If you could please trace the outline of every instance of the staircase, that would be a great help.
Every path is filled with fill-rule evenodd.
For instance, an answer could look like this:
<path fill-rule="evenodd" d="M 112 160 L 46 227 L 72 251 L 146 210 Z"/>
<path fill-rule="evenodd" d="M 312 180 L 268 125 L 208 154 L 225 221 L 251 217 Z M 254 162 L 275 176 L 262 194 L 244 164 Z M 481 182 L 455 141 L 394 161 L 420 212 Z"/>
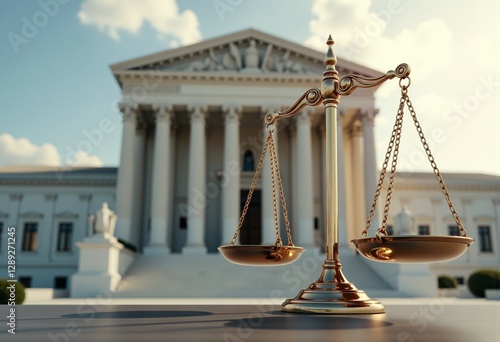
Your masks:
<path fill-rule="evenodd" d="M 114 298 L 260 298 L 293 297 L 302 289 L 306 288 L 319 277 L 325 256 L 319 253 L 306 251 L 299 260 L 292 264 L 284 266 L 266 267 L 259 267 L 239 266 L 228 262 L 219 254 L 197 255 L 170 254 L 166 256 L 139 255 L 127 272 L 114 294 Z M 353 254 L 351 249 L 341 250 L 340 258 L 343 265 L 343 270 L 348 280 L 367 293 L 371 298 L 390 297 L 408 297 L 390 288 L 386 282 L 361 260 L 361 256 Z"/>

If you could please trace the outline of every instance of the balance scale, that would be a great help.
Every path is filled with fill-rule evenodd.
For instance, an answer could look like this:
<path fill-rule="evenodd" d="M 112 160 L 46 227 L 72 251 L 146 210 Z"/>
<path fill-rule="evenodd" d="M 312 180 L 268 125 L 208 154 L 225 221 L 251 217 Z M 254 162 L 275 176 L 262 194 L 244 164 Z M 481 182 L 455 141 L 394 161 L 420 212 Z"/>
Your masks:
<path fill-rule="evenodd" d="M 327 42 L 328 48 L 325 59 L 326 68 L 321 88 L 313 88 L 304 93 L 294 105 L 284 111 L 266 114 L 267 138 L 236 231 L 229 245 L 220 246 L 219 250 L 226 259 L 235 264 L 251 266 L 276 266 L 289 264 L 299 259 L 304 249 L 293 244 L 273 134 L 276 122 L 281 119 L 292 117 L 306 106 L 318 106 L 321 102 L 325 106 L 326 128 L 326 257 L 320 277 L 306 289 L 300 291 L 295 298 L 286 300 L 281 307 L 281 311 L 290 312 L 332 314 L 373 314 L 386 312 L 380 301 L 369 298 L 364 291 L 358 289 L 346 279 L 343 273 L 338 251 L 338 178 L 337 155 L 337 108 L 340 97 L 349 95 L 357 88 L 368 88 L 377 86 L 390 79 L 398 77 L 401 90 L 401 98 L 389 144 L 378 182 L 373 202 L 362 237 L 351 241 L 361 255 L 371 260 L 392 263 L 423 263 L 442 262 L 459 258 L 475 240 L 469 237 L 452 203 L 447 188 L 431 153 L 411 102 L 408 96 L 410 67 L 406 64 L 401 64 L 395 69 L 378 78 L 368 78 L 357 75 L 346 75 L 340 78 L 335 66 L 337 61 L 332 48 L 334 42 L 330 34 Z M 394 183 L 405 105 L 408 109 L 437 180 L 460 232 L 460 236 L 389 236 L 386 230 L 388 215 Z M 270 160 L 276 241 L 274 245 L 236 245 L 266 154 Z M 367 236 L 389 165 L 390 171 L 382 222 L 374 237 Z M 277 191 L 278 190 L 287 234 L 288 244 L 283 244 L 280 235 Z"/>

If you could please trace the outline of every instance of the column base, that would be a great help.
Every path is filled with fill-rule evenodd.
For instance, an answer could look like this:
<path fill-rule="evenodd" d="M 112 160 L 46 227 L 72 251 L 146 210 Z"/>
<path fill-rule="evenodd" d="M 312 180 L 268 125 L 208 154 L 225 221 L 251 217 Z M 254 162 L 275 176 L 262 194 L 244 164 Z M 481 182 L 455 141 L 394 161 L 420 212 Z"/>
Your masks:
<path fill-rule="evenodd" d="M 169 255 L 170 253 L 170 249 L 165 245 L 152 245 L 150 246 L 146 246 L 143 251 L 143 254 L 146 255 Z"/>
<path fill-rule="evenodd" d="M 201 245 L 186 245 L 182 250 L 182 254 L 191 254 L 196 255 L 207 254 L 207 249 L 205 246 Z"/>
<path fill-rule="evenodd" d="M 351 283 L 349 283 L 341 271 L 341 263 L 337 260 L 326 260 L 324 264 L 322 273 L 318 281 L 312 284 L 306 289 L 302 290 L 295 298 L 286 300 L 282 305 L 281 310 L 285 312 L 325 314 L 336 314 L 340 315 L 349 314 L 376 314 L 385 312 L 384 306 L 380 301 L 370 299 L 363 290 L 359 290 Z"/>

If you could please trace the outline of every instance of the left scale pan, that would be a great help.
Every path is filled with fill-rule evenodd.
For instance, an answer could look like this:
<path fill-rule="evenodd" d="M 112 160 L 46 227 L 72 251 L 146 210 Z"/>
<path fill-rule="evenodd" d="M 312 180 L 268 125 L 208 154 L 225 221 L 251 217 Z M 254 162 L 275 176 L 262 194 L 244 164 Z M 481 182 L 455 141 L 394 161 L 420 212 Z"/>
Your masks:
<path fill-rule="evenodd" d="M 290 264 L 298 259 L 304 251 L 304 248 L 295 246 L 258 245 L 225 245 L 218 248 L 219 250 L 226 260 L 236 264 L 248 266 L 278 266 Z"/>

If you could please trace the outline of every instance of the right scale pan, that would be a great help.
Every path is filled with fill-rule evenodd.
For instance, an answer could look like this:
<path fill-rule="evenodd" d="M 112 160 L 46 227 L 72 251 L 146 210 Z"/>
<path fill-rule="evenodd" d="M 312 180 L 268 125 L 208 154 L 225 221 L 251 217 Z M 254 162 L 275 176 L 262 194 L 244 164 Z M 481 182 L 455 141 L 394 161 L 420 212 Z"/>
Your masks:
<path fill-rule="evenodd" d="M 382 262 L 411 263 L 424 263 L 445 262 L 457 258 L 465 253 L 470 244 L 474 242 L 473 238 L 460 236 L 417 236 L 385 236 L 355 239 L 351 241 L 361 255 L 371 260 Z"/>

